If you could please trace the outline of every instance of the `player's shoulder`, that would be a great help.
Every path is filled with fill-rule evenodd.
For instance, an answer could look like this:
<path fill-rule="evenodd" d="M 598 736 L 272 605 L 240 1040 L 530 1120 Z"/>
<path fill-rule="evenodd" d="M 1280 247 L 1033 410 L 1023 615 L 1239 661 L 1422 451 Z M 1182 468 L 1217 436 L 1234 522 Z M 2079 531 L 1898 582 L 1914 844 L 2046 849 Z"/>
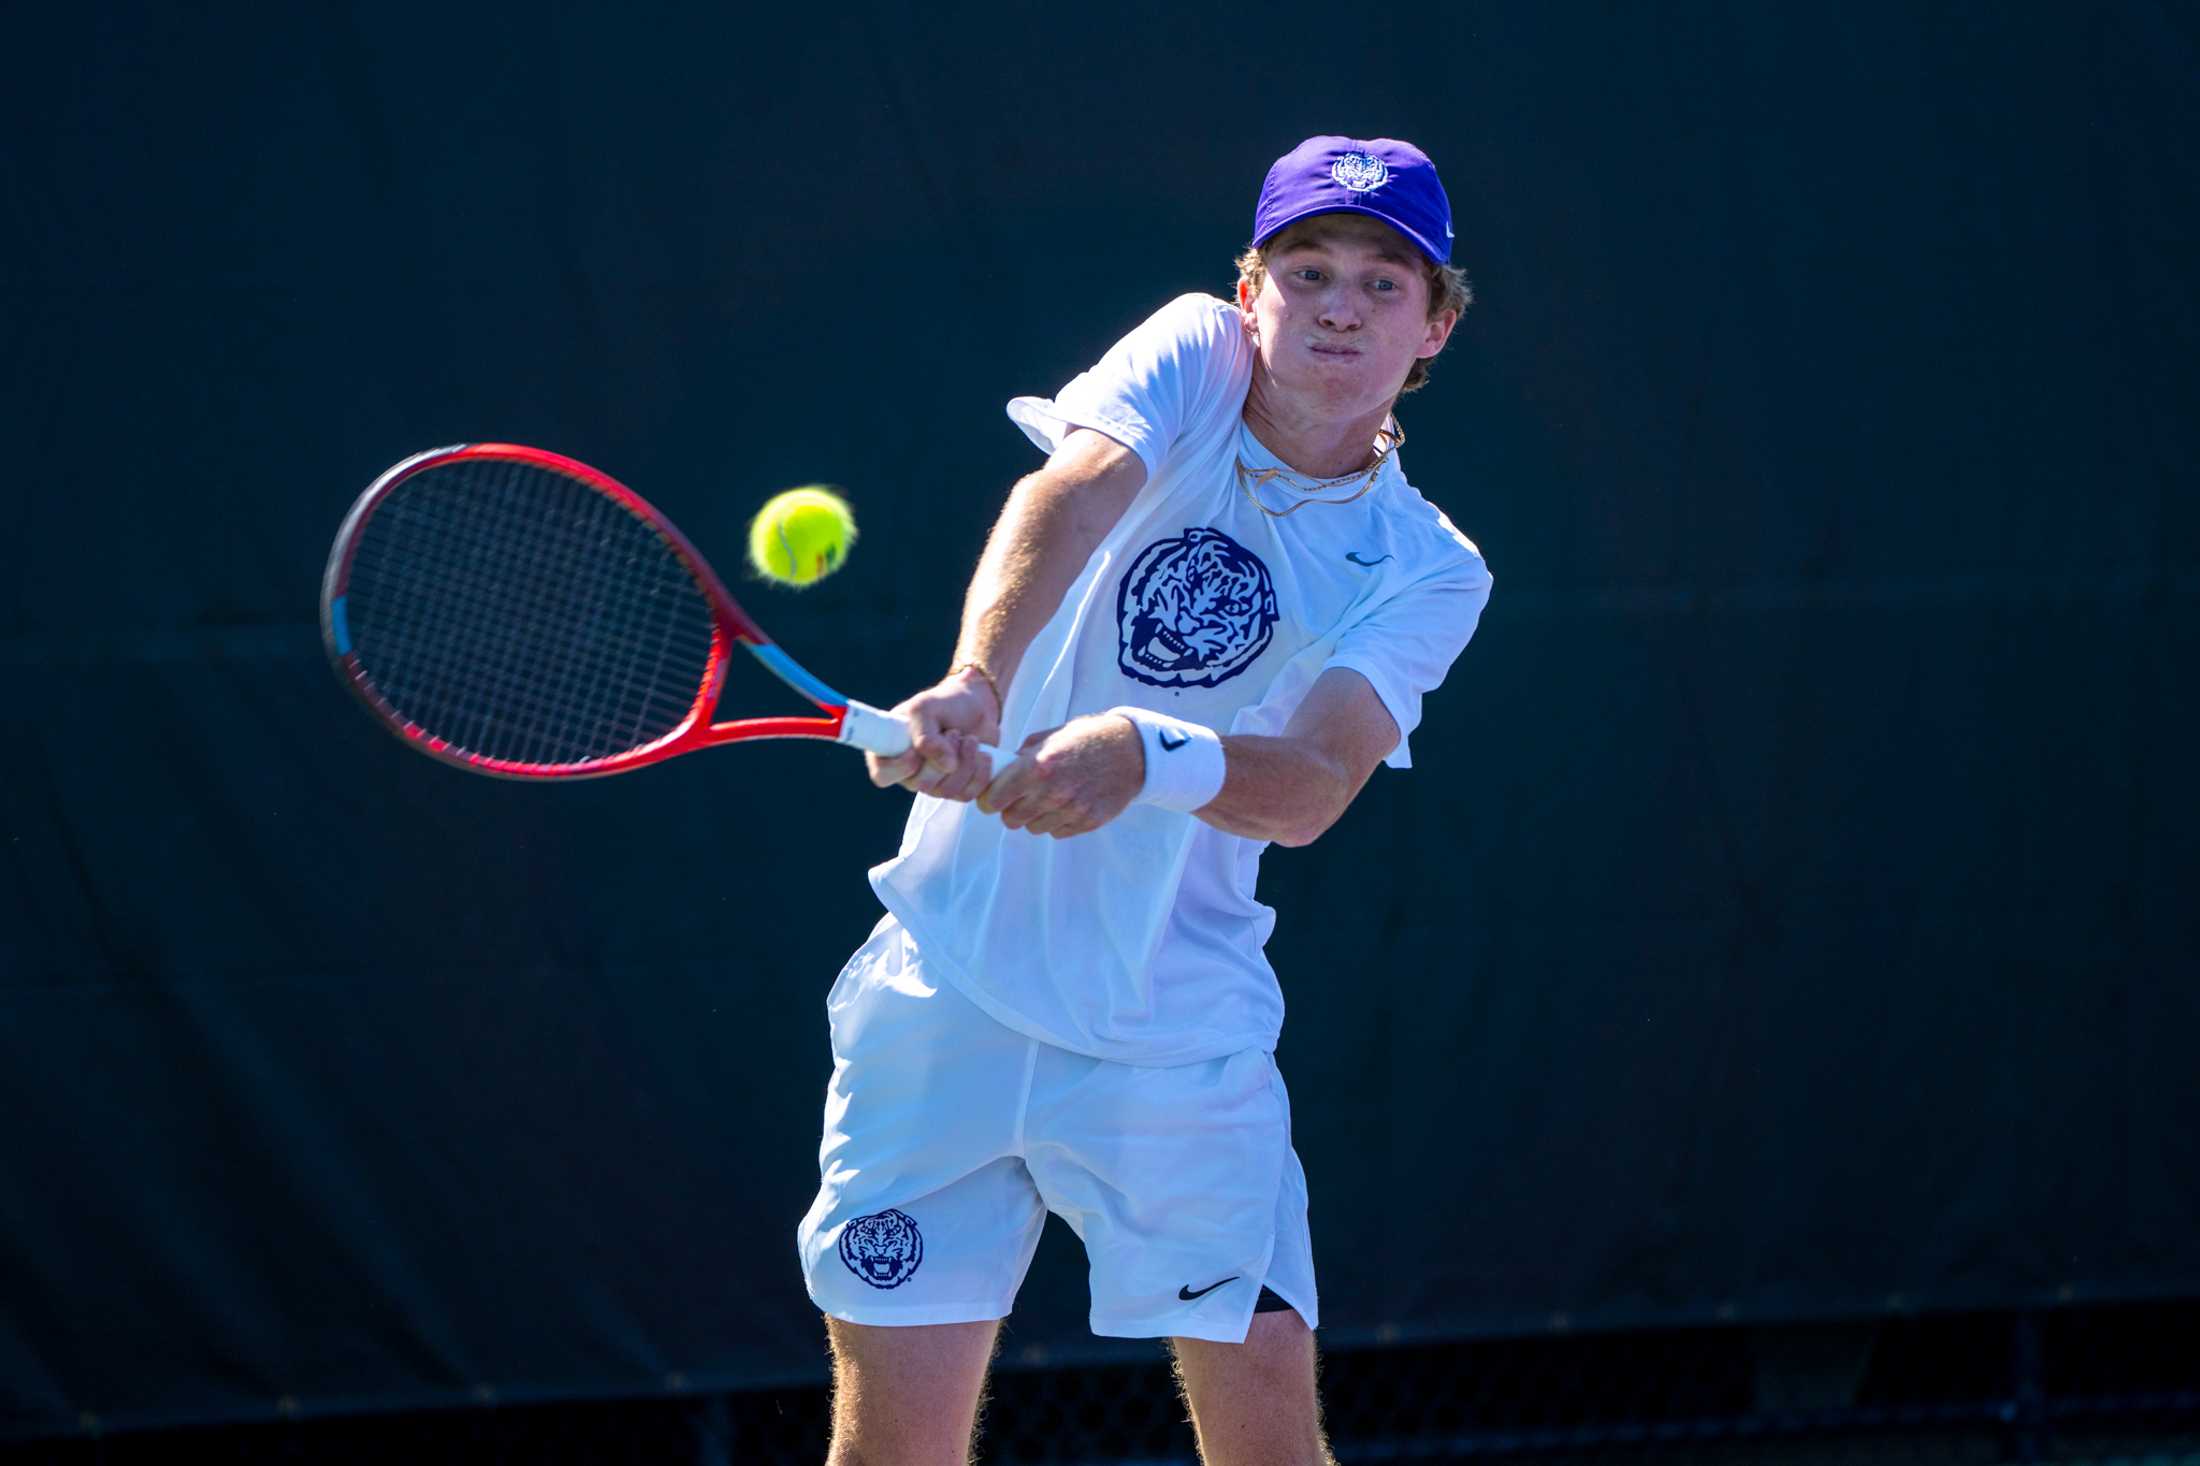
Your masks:
<path fill-rule="evenodd" d="M 1156 317 L 1182 321 L 1187 324 L 1211 329 L 1222 326 L 1238 327 L 1242 319 L 1239 309 L 1232 303 L 1218 296 L 1196 291 L 1178 295 L 1166 303 L 1156 313 Z"/>
<path fill-rule="evenodd" d="M 1243 335 L 1242 317 L 1236 306 L 1221 298 L 1191 291 L 1171 299 L 1150 315 L 1140 330 L 1174 338 L 1188 346 L 1209 348 L 1239 341 Z"/>
<path fill-rule="evenodd" d="M 1251 377 L 1251 353 L 1239 311 L 1229 303 L 1212 296 L 1190 293 L 1175 297 L 1153 313 L 1118 345 L 1119 355 L 1155 381 L 1173 381 L 1184 385 L 1192 394 L 1187 403 L 1197 405 L 1177 425 L 1180 433 L 1194 430 L 1198 424 L 1217 425 L 1235 409 L 1230 400 L 1233 386 L 1241 390 Z"/>
<path fill-rule="evenodd" d="M 1493 580 L 1481 548 L 1454 524 L 1443 510 L 1402 479 L 1396 486 L 1401 492 L 1386 497 L 1389 539 L 1398 547 L 1407 570 L 1413 580 L 1446 582 L 1487 590 Z"/>

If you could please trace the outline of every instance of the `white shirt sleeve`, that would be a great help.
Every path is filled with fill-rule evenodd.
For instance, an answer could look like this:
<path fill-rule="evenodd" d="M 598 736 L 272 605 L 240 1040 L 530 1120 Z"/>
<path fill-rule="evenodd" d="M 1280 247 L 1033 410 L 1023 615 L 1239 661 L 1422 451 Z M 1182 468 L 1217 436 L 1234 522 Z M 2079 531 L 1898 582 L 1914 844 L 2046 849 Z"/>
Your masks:
<path fill-rule="evenodd" d="M 1235 411 L 1240 404 L 1232 398 L 1241 356 L 1248 351 L 1238 310 L 1218 298 L 1189 293 L 1171 301 L 1112 347 L 1097 365 L 1073 379 L 1054 398 L 1020 397 L 1008 403 L 1007 413 L 1038 447 L 1051 454 L 1072 429 L 1083 427 L 1101 432 L 1137 453 L 1150 479 L 1158 477 L 1173 445 L 1200 428 L 1218 411 Z"/>
<path fill-rule="evenodd" d="M 1441 684 L 1450 666 L 1471 639 L 1489 595 L 1493 579 L 1477 556 L 1410 585 L 1377 605 L 1344 632 L 1324 668 L 1349 667 L 1367 678 L 1398 726 L 1399 741 L 1383 762 L 1402 770 L 1412 765 L 1407 740 L 1421 719 L 1423 697 Z"/>

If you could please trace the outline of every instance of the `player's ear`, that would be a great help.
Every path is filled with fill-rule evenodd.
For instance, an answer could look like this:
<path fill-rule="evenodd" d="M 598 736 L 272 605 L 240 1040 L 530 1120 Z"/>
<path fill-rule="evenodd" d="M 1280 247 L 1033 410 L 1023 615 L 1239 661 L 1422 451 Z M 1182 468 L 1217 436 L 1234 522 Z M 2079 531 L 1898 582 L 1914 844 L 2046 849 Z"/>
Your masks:
<path fill-rule="evenodd" d="M 1415 356 L 1422 359 L 1431 359 L 1441 352 L 1459 318 L 1457 310 L 1445 310 L 1430 319 L 1427 333 Z"/>

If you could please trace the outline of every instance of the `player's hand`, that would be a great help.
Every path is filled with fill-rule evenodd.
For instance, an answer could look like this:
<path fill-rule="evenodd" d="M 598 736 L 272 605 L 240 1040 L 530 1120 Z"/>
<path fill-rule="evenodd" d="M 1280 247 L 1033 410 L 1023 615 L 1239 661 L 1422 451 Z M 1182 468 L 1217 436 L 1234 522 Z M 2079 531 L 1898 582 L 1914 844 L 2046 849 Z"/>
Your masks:
<path fill-rule="evenodd" d="M 997 814 L 1007 827 L 1062 839 L 1091 831 L 1117 817 L 1142 788 L 1145 776 L 1144 747 L 1137 729 L 1121 715 L 1097 714 L 1034 733 L 1023 741 L 1016 760 L 984 789 L 978 800 L 980 810 Z"/>
<path fill-rule="evenodd" d="M 998 740 L 1000 712 L 992 688 L 982 675 L 968 668 L 954 671 L 938 683 L 897 704 L 892 711 L 908 722 L 913 745 L 908 752 L 890 757 L 865 754 L 871 781 L 878 787 L 899 786 L 945 799 L 971 801 L 986 787 L 992 768 L 977 746 Z"/>

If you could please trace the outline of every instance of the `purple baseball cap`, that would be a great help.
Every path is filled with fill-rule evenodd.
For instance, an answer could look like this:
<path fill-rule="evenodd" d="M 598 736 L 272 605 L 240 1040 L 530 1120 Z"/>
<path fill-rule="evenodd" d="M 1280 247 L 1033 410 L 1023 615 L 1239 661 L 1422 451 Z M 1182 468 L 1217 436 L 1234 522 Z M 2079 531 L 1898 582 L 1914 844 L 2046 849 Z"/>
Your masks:
<path fill-rule="evenodd" d="M 1338 136 L 1317 136 L 1305 140 L 1271 167 L 1263 184 L 1255 214 L 1253 241 L 1259 247 L 1290 224 L 1315 215 L 1339 212 L 1361 214 L 1381 220 L 1401 232 L 1435 263 L 1449 264 L 1453 236 L 1449 203 L 1431 159 L 1412 143 L 1386 138 L 1359 140 Z"/>

